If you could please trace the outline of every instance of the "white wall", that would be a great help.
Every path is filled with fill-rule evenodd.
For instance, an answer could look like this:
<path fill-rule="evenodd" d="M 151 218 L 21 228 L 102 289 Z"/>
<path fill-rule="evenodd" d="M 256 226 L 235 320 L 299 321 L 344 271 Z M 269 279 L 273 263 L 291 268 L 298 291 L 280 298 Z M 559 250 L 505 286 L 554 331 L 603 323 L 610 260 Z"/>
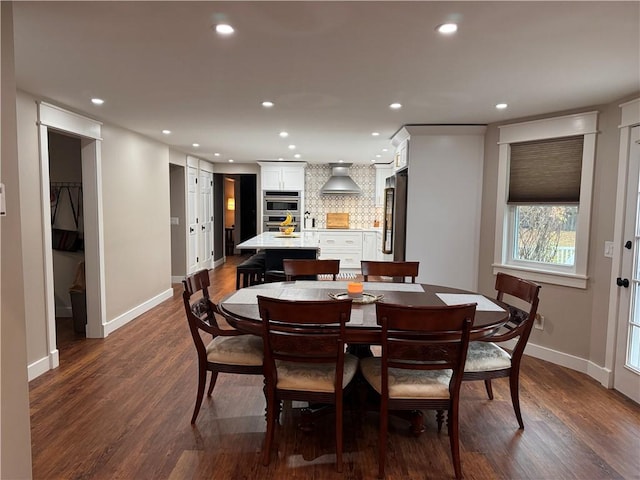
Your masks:
<path fill-rule="evenodd" d="M 0 479 L 31 479 L 31 448 L 26 343 L 25 312 L 25 292 L 23 281 L 23 234 L 21 226 L 22 219 L 19 175 L 16 112 L 16 89 L 14 68 L 12 2 L 0 2 L 0 94 L 2 105 L 0 117 L 0 178 L 7 188 L 6 195 L 7 216 L 0 217 L 0 367 Z M 28 289 L 30 295 L 39 291 Z"/>
<path fill-rule="evenodd" d="M 115 319 L 171 288 L 170 200 L 169 187 L 169 150 L 167 146 L 115 126 L 104 125 L 102 131 L 102 175 L 106 310 L 107 321 Z"/>
<path fill-rule="evenodd" d="M 478 244 L 481 206 L 484 145 L 483 127 L 450 126 L 446 127 L 414 127 L 409 141 L 406 260 L 420 261 L 419 281 L 472 290 L 476 290 L 478 266 Z"/>
<path fill-rule="evenodd" d="M 37 109 L 35 98 L 18 91 L 17 100 L 18 153 L 20 173 L 20 186 L 23 240 L 22 244 L 24 255 L 24 284 L 29 286 L 30 291 L 42 292 L 42 295 L 33 295 L 25 305 L 27 341 L 27 360 L 30 365 L 47 358 L 49 354 L 47 347 L 45 303 L 45 291 L 43 241 L 40 180 L 40 165 L 38 144 Z"/>

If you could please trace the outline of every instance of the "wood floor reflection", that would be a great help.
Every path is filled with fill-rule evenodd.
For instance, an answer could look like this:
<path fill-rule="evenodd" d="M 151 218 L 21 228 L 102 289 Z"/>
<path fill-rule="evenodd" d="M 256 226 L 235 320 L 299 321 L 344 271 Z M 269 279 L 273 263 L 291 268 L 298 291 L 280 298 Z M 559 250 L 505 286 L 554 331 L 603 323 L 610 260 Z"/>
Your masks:
<path fill-rule="evenodd" d="M 318 423 L 314 432 L 308 435 L 296 428 L 300 410 L 286 404 L 275 443 L 278 454 L 267 468 L 262 466 L 260 454 L 265 428 L 262 377 L 220 374 L 212 399 L 205 398 L 195 428 L 189 424 L 196 393 L 196 356 L 183 311 L 180 285 L 175 285 L 173 297 L 102 340 L 89 339 L 69 342 L 61 346 L 60 367 L 30 382 L 33 465 L 34 479 L 353 479 L 371 479 L 377 476 L 377 413 L 345 412 L 344 473 L 336 474 L 333 423 L 331 419 Z M 588 376 L 526 356 L 523 362 L 521 398 L 525 430 L 520 432 L 512 409 L 506 380 L 495 381 L 495 400 L 487 401 L 482 383 L 464 384 L 460 412 L 461 460 L 466 479 L 640 479 L 640 407 L 614 391 L 605 389 Z M 391 419 L 387 463 L 387 479 L 454 479 L 447 433 L 437 434 L 434 412 L 425 412 L 426 431 L 419 439 L 409 435 L 407 425 L 399 419 Z M 214 301 L 235 289 L 235 265 L 243 257 L 231 257 L 229 262 L 211 273 Z"/>

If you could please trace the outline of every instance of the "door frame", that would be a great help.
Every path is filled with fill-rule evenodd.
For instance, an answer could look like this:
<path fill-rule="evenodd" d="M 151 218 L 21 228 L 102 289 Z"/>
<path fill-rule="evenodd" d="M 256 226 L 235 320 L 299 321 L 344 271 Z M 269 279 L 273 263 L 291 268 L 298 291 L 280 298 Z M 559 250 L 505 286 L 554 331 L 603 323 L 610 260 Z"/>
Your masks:
<path fill-rule="evenodd" d="M 38 125 L 40 152 L 41 204 L 43 241 L 45 304 L 45 316 L 47 347 L 49 354 L 49 369 L 55 368 L 60 364 L 56 342 L 53 261 L 50 212 L 48 130 L 50 129 L 72 134 L 81 137 L 81 160 L 82 166 L 84 236 L 87 315 L 86 338 L 105 338 L 105 305 L 104 256 L 101 166 L 101 123 L 94 120 L 38 100 Z"/>
<path fill-rule="evenodd" d="M 627 192 L 631 130 L 635 126 L 640 125 L 640 98 L 619 105 L 621 112 L 619 160 L 614 230 L 614 248 L 611 271 L 608 319 L 605 358 L 604 378 L 600 378 L 601 383 L 608 388 L 615 388 L 616 360 L 619 354 L 617 350 L 620 311 L 622 307 L 620 287 L 616 286 L 616 279 L 622 275 L 624 238 L 627 198 Z"/>

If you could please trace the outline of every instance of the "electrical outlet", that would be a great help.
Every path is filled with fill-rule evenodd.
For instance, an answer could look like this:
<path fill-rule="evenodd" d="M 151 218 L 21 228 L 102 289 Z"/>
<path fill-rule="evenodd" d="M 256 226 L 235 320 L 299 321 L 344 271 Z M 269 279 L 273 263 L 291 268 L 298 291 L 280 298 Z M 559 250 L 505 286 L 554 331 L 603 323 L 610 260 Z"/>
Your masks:
<path fill-rule="evenodd" d="M 544 328 L 544 316 L 539 313 L 537 313 L 534 322 L 534 328 L 541 330 L 545 329 Z"/>

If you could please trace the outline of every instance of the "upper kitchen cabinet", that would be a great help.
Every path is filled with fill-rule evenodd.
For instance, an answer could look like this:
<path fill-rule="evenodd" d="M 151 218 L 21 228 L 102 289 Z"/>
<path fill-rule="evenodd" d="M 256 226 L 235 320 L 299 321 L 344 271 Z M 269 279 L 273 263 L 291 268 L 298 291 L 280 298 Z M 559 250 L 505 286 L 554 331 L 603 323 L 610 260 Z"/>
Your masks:
<path fill-rule="evenodd" d="M 409 141 L 410 135 L 407 129 L 403 127 L 396 133 L 392 139 L 392 144 L 395 149 L 394 159 L 392 166 L 394 172 L 405 168 L 408 166 L 409 156 Z"/>
<path fill-rule="evenodd" d="M 376 171 L 375 182 L 375 195 L 374 202 L 376 207 L 382 207 L 384 204 L 384 191 L 386 187 L 386 179 L 394 174 L 394 162 L 387 164 L 375 164 L 374 166 Z"/>
<path fill-rule="evenodd" d="M 262 190 L 283 191 L 303 191 L 305 180 L 305 162 L 288 162 L 284 163 L 278 162 L 258 162 L 261 168 L 261 180 Z"/>
<path fill-rule="evenodd" d="M 486 127 L 481 125 L 415 125 L 405 127 L 398 132 L 408 139 L 408 174 L 406 212 L 406 244 L 405 255 L 407 260 L 419 261 L 421 265 L 419 280 L 424 283 L 438 284 L 476 291 L 478 275 L 484 152 L 484 136 Z"/>

